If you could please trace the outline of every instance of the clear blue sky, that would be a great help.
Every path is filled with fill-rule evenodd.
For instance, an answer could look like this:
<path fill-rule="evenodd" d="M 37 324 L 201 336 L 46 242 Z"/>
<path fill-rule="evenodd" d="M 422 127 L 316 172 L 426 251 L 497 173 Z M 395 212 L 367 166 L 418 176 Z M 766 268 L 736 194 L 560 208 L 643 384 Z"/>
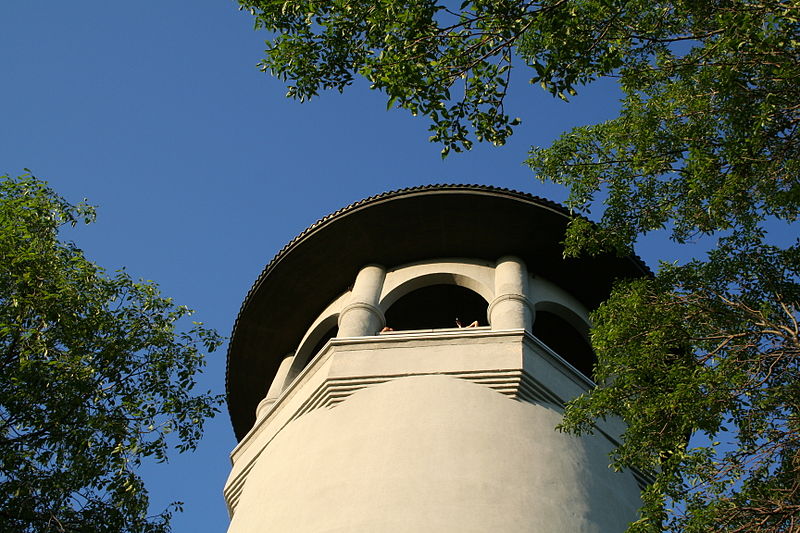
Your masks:
<path fill-rule="evenodd" d="M 99 207 L 97 223 L 70 235 L 93 260 L 110 270 L 125 266 L 133 276 L 158 281 L 164 293 L 197 310 L 196 318 L 228 336 L 245 293 L 267 262 L 290 239 L 324 215 L 361 198 L 392 189 L 430 183 L 483 183 L 512 188 L 562 201 L 566 195 L 560 187 L 540 184 L 522 163 L 531 144 L 545 145 L 571 126 L 610 118 L 618 107 L 616 89 L 606 83 L 568 105 L 553 99 L 518 76 L 509 105 L 510 112 L 523 118 L 523 125 L 505 147 L 480 146 L 468 154 L 454 154 L 442 162 L 438 146 L 428 143 L 427 123 L 402 111 L 386 112 L 384 97 L 358 86 L 345 94 L 328 93 L 305 105 L 286 99 L 283 84 L 256 69 L 266 35 L 253 31 L 252 18 L 229 0 L 113 1 L 48 2 L 4 1 L 0 7 L 0 174 L 21 174 L 26 166 L 73 202 L 86 198 Z M 149 466 L 143 471 L 156 509 L 174 500 L 185 501 L 185 512 L 174 519 L 175 532 L 224 532 L 228 522 L 221 491 L 229 469 L 228 454 L 236 443 L 225 410 L 207 426 L 206 436 L 195 454 L 174 455 L 169 464 Z M 223 393 L 225 347 L 212 356 L 200 386 Z M 651 246 L 638 251 L 653 266 L 663 251 Z"/>

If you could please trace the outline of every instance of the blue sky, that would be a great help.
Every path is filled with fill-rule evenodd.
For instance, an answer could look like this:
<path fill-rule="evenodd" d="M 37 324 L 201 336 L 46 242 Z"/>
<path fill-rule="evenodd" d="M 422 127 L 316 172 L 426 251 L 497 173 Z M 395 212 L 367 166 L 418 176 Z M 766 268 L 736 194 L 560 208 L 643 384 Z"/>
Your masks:
<path fill-rule="evenodd" d="M 263 53 L 265 34 L 253 31 L 252 18 L 227 0 L 171 0 L 167 2 L 48 2 L 4 2 L 0 7 L 0 126 L 0 174 L 20 175 L 26 166 L 73 202 L 85 198 L 98 207 L 98 223 L 69 234 L 90 258 L 111 271 L 124 266 L 132 276 L 156 280 L 166 295 L 197 310 L 196 318 L 227 336 L 246 292 L 266 263 L 288 241 L 322 216 L 361 198 L 392 189 L 431 183 L 482 183 L 508 187 L 563 201 L 566 192 L 558 186 L 540 184 L 522 163 L 530 145 L 544 145 L 572 126 L 610 118 L 618 107 L 616 89 L 604 83 L 566 105 L 517 77 L 507 107 L 524 122 L 506 147 L 478 146 L 469 154 L 454 154 L 442 162 L 439 146 L 428 143 L 427 123 L 402 111 L 386 111 L 385 98 L 359 85 L 342 95 L 329 92 L 305 105 L 286 99 L 284 85 L 255 68 Z M 208 425 L 205 437 L 196 453 L 173 457 L 168 465 L 149 465 L 143 470 L 156 509 L 174 500 L 185 501 L 185 512 L 174 519 L 174 531 L 225 531 L 228 521 L 221 492 L 229 468 L 228 455 L 235 443 L 226 410 Z M 222 394 L 224 388 L 224 348 L 212 355 L 200 385 Z M 652 244 L 637 251 L 652 265 L 665 258 L 663 248 Z"/>

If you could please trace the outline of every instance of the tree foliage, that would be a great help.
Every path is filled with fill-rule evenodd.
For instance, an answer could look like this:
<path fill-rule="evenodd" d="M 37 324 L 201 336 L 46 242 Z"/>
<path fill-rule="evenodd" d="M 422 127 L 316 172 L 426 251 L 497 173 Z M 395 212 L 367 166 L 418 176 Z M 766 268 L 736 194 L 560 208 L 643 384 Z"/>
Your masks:
<path fill-rule="evenodd" d="M 593 340 L 599 359 L 596 375 L 599 387 L 569 405 L 563 429 L 589 432 L 596 417 L 621 416 L 629 427 L 613 458 L 616 467 L 637 467 L 654 472 L 654 483 L 646 490 L 642 516 L 632 531 L 793 531 L 800 528 L 800 350 L 798 324 L 800 304 L 800 244 L 776 245 L 766 229 L 771 223 L 794 223 L 800 211 L 799 118 L 800 114 L 800 4 L 795 0 L 642 1 L 596 0 L 466 0 L 460 3 L 431 0 L 296 0 L 238 0 L 255 17 L 256 27 L 273 32 L 261 68 L 289 82 L 289 96 L 305 100 L 325 89 L 344 90 L 359 75 L 388 96 L 388 105 L 428 117 L 433 141 L 443 144 L 442 155 L 470 148 L 474 140 L 503 144 L 518 123 L 503 104 L 515 73 L 565 101 L 584 85 L 604 77 L 617 80 L 623 96 L 619 117 L 567 131 L 549 147 L 532 147 L 528 163 L 541 179 L 563 184 L 570 189 L 569 206 L 579 212 L 599 211 L 596 225 L 577 218 L 571 225 L 565 243 L 569 255 L 612 249 L 626 254 L 640 235 L 662 229 L 677 243 L 691 244 L 704 236 L 718 242 L 707 257 L 684 264 L 664 264 L 654 279 L 618 283 L 610 299 L 595 314 Z"/>
<path fill-rule="evenodd" d="M 221 342 L 216 333 L 195 322 L 187 332 L 177 326 L 192 311 L 161 296 L 154 282 L 135 282 L 123 271 L 110 275 L 87 259 L 73 243 L 59 240 L 60 227 L 94 221 L 94 208 L 85 204 L 71 205 L 35 177 L 29 176 L 0 178 L 0 530 L 23 532 L 168 532 L 172 508 L 156 516 L 148 516 L 148 496 L 136 468 L 145 457 L 165 461 L 172 435 L 179 451 L 192 449 L 200 438 L 204 420 L 215 413 L 220 400 L 209 393 L 194 394 L 195 375 L 205 365 L 202 350 L 213 351 Z"/>
<path fill-rule="evenodd" d="M 595 379 L 604 385 L 573 401 L 569 408 L 564 427 L 580 432 L 592 430 L 593 419 L 610 415 L 621 416 L 629 427 L 614 456 L 614 467 L 633 467 L 656 473 L 654 482 L 645 492 L 644 519 L 633 527 L 633 531 L 658 531 L 662 525 L 669 530 L 692 532 L 721 531 L 733 532 L 794 531 L 800 524 L 800 342 L 797 305 L 800 300 L 800 248 L 796 245 L 783 250 L 754 239 L 728 238 L 703 261 L 695 260 L 680 266 L 664 265 L 655 279 L 621 282 L 593 317 L 596 324 L 591 338 L 599 356 Z"/>

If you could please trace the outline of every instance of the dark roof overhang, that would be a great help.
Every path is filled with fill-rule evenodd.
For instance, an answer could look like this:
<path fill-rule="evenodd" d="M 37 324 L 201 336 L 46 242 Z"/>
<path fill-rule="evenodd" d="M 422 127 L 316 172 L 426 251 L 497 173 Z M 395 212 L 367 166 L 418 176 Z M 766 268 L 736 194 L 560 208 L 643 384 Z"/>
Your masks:
<path fill-rule="evenodd" d="M 593 309 L 607 297 L 615 279 L 651 275 L 645 264 L 636 256 L 620 257 L 611 254 L 564 260 L 561 242 L 571 214 L 563 207 L 548 200 L 512 190 L 476 185 L 432 185 L 388 192 L 359 201 L 325 217 L 308 228 L 288 244 L 270 261 L 247 294 L 233 328 L 228 349 L 226 381 L 227 402 L 236 438 L 240 441 L 254 424 L 256 406 L 263 399 L 283 357 L 294 350 L 311 323 L 328 304 L 348 289 L 360 268 L 368 263 L 379 263 L 388 268 L 420 260 L 450 257 L 464 257 L 494 261 L 504 255 L 517 255 L 526 262 L 531 272 L 542 276 L 567 289 L 587 307 Z"/>

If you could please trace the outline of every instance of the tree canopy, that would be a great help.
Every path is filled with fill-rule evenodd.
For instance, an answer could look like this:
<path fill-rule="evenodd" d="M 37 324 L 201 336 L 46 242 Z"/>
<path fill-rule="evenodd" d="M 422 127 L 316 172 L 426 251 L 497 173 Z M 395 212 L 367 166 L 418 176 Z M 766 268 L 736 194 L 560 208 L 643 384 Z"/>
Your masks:
<path fill-rule="evenodd" d="M 60 240 L 59 228 L 94 221 L 94 208 L 85 204 L 71 205 L 40 180 L 28 174 L 17 178 L 0 176 L 0 530 L 24 532 L 169 532 L 169 518 L 177 504 L 155 516 L 149 516 L 147 492 L 135 469 L 144 458 L 165 461 L 170 445 L 183 451 L 194 448 L 202 433 L 203 421 L 217 411 L 219 397 L 193 391 L 196 375 L 204 365 L 204 351 L 212 351 L 221 344 L 218 334 L 198 323 L 183 324 L 192 311 L 162 296 L 154 282 L 135 281 L 122 270 L 110 275 L 93 263 L 71 242 Z"/>
<path fill-rule="evenodd" d="M 654 279 L 618 283 L 610 299 L 594 314 L 593 344 L 599 358 L 595 373 L 598 387 L 568 406 L 563 430 L 589 432 L 596 417 L 621 416 L 629 426 L 612 459 L 615 468 L 637 467 L 654 473 L 654 482 L 645 490 L 642 516 L 630 531 L 790 531 L 800 525 L 800 244 L 775 243 L 768 231 L 771 223 L 794 224 L 800 212 L 800 84 L 800 4 L 795 0 L 650 1 L 584 0 L 474 0 L 292 1 L 238 0 L 255 18 L 256 27 L 272 32 L 261 68 L 288 82 L 288 95 L 305 101 L 324 89 L 344 90 L 359 75 L 387 96 L 387 104 L 429 118 L 432 141 L 443 144 L 443 156 L 484 140 L 501 146 L 520 123 L 504 105 L 512 80 L 522 78 L 565 100 L 600 77 L 616 79 L 622 92 L 621 112 L 615 119 L 571 129 L 548 147 L 532 147 L 528 163 L 539 179 L 561 183 L 570 189 L 569 206 L 579 212 L 599 212 L 595 225 L 576 217 L 564 242 L 569 255 L 610 249 L 627 254 L 640 235 L 663 229 L 675 242 L 690 245 L 701 237 L 717 241 L 708 256 L 683 264 L 664 264 Z"/>

